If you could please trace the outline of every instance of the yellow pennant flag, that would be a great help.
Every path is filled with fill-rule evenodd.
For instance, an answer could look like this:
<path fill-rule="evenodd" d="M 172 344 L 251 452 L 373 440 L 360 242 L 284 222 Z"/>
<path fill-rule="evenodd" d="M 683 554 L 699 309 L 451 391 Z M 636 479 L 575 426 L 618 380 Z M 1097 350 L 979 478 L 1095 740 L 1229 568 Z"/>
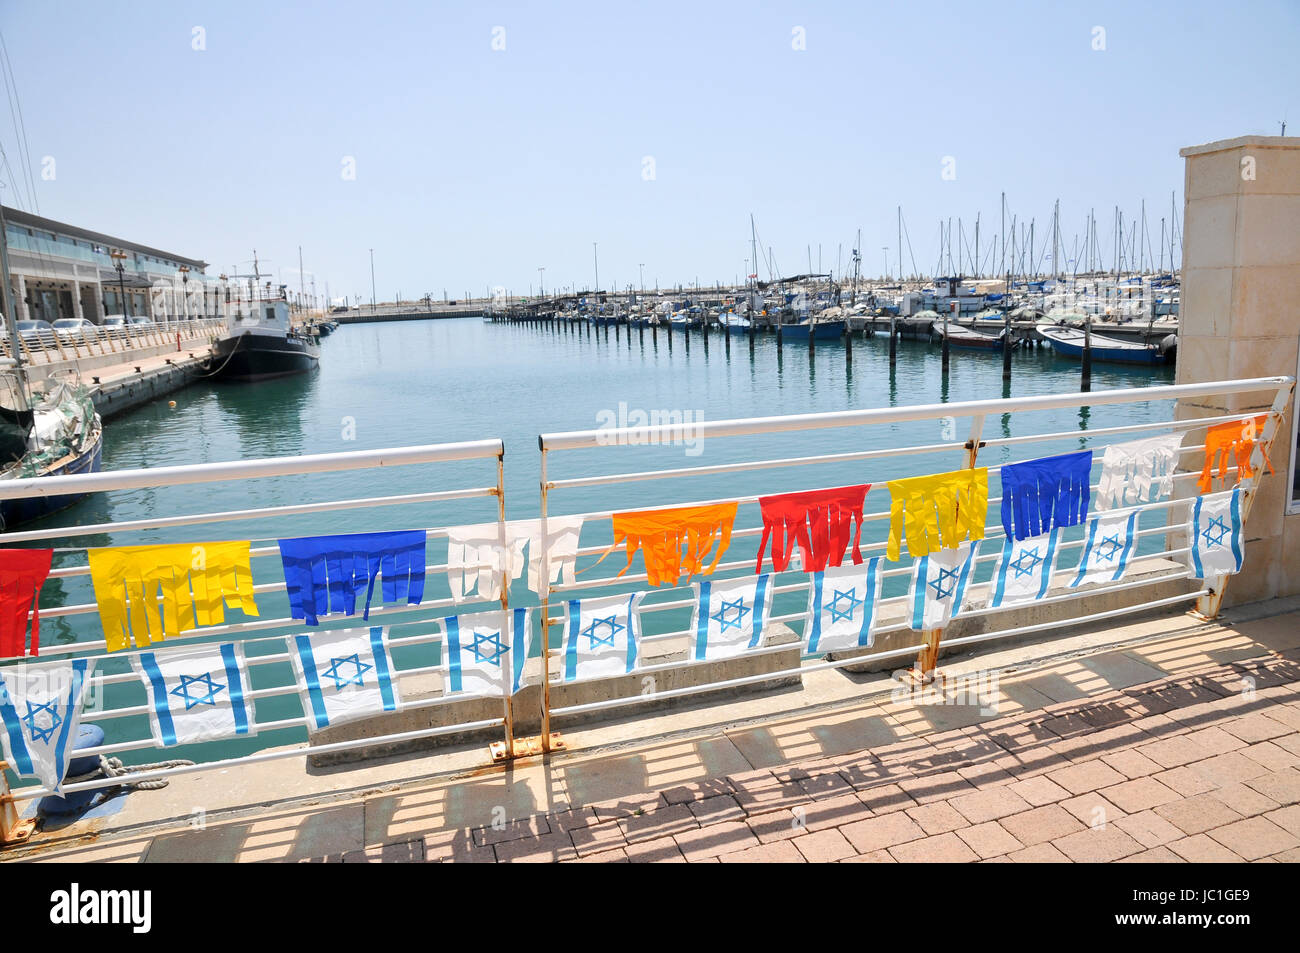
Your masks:
<path fill-rule="evenodd" d="M 891 481 L 887 484 L 891 495 L 891 523 L 886 555 L 891 562 L 899 559 L 901 539 L 905 532 L 909 554 L 916 558 L 941 549 L 956 547 L 968 537 L 973 540 L 983 539 L 988 502 L 987 467 Z"/>
<path fill-rule="evenodd" d="M 113 547 L 88 550 L 89 567 L 109 652 L 128 648 L 133 640 L 141 648 L 201 625 L 221 624 L 224 620 L 223 605 L 240 608 L 245 615 L 257 616 L 250 562 L 250 545 L 248 541 L 130 547 Z M 160 615 L 158 601 L 160 593 L 163 599 Z"/>

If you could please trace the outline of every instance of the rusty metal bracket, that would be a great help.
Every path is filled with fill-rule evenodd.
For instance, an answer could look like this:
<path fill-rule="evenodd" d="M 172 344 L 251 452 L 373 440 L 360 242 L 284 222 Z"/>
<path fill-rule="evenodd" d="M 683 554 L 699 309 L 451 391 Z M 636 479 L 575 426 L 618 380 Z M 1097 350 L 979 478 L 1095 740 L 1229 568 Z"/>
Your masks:
<path fill-rule="evenodd" d="M 514 759 L 540 755 L 544 753 L 542 735 L 513 739 L 513 750 L 508 750 L 505 741 L 493 742 L 489 745 L 492 760 L 495 764 Z M 566 744 L 559 732 L 551 732 L 549 738 L 549 746 L 546 750 L 554 751 L 566 749 Z"/>
<path fill-rule="evenodd" d="M 27 842 L 35 831 L 36 819 L 20 819 L 6 778 L 3 773 L 8 767 L 7 763 L 0 761 L 0 848 L 20 845 Z"/>

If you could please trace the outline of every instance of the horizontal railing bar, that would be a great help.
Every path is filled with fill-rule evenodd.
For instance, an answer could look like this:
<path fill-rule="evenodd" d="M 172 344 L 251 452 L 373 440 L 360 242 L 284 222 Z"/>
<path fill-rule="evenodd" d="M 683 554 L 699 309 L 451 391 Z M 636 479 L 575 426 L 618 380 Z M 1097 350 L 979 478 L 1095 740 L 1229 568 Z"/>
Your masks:
<path fill-rule="evenodd" d="M 610 446 L 634 446 L 667 442 L 660 438 L 743 436 L 784 432 L 908 422 L 946 417 L 962 417 L 1088 406 L 1096 406 L 1275 390 L 1293 383 L 1293 378 L 1280 376 L 1239 380 L 1021 397 L 872 409 L 674 424 L 565 432 L 539 435 L 539 447 L 543 452 Z"/>
<path fill-rule="evenodd" d="M 0 481 L 0 499 L 43 497 L 270 477 L 495 458 L 504 454 L 504 446 L 498 439 L 408 447 L 268 458 L 110 471 L 86 474 L 22 478 Z"/>
<path fill-rule="evenodd" d="M 379 744 L 387 744 L 432 737 L 443 734 L 497 727 L 503 725 L 504 719 L 499 717 L 470 723 L 433 728 L 315 746 L 296 747 L 291 749 L 266 751 L 240 757 L 171 768 L 159 769 L 122 776 L 78 783 L 64 786 L 60 793 L 64 795 L 81 791 L 136 783 L 143 781 L 240 765 L 265 762 L 287 758 L 321 755 Z M 15 802 L 55 794 L 53 790 L 41 787 L 33 790 L 21 789 L 12 792 L 11 800 Z"/>
<path fill-rule="evenodd" d="M 422 503 L 495 496 L 496 486 L 373 498 L 347 500 L 190 515 L 5 533 L 2 537 L 6 543 L 36 540 L 66 538 L 90 535 L 158 529 L 178 526 L 262 518 L 276 516 L 289 516 L 352 509 Z"/>

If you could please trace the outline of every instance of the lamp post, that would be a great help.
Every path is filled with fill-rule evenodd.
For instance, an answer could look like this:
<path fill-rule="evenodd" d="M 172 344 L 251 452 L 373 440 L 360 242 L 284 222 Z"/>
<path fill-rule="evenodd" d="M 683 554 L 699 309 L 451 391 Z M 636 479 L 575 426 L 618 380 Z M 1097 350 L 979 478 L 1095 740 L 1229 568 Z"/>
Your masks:
<path fill-rule="evenodd" d="M 545 267 L 543 266 L 538 268 L 539 276 L 538 297 L 539 299 L 544 297 L 543 282 Z"/>
<path fill-rule="evenodd" d="M 188 296 L 187 292 L 189 267 L 186 265 L 181 265 L 179 269 L 182 275 L 183 284 L 181 308 L 184 318 L 188 318 Z"/>
<path fill-rule="evenodd" d="M 119 249 L 114 249 L 110 254 L 119 276 L 119 284 L 120 302 L 123 308 L 123 312 L 128 321 L 131 317 L 129 301 L 126 299 L 124 285 L 124 262 L 127 256 L 125 252 Z"/>

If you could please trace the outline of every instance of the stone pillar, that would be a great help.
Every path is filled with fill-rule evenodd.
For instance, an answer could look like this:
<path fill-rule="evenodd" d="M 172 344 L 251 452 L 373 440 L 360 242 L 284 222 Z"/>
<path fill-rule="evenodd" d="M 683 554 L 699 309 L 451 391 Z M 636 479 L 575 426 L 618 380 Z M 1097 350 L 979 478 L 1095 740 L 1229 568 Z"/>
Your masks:
<path fill-rule="evenodd" d="M 1274 376 L 1296 376 L 1300 344 L 1300 164 L 1300 137 L 1249 136 L 1181 149 L 1186 160 L 1183 256 L 1177 383 Z M 1273 475 L 1263 477 L 1248 519 L 1245 568 L 1226 585 L 1225 605 L 1300 593 L 1300 508 L 1289 514 L 1291 495 L 1287 482 L 1294 451 L 1294 402 L 1272 448 Z M 1272 398 L 1262 394 L 1178 402 L 1178 419 L 1268 410 Z M 1183 466 L 1198 469 L 1202 458 L 1186 453 Z M 1205 431 L 1192 432 L 1199 444 Z"/>
<path fill-rule="evenodd" d="M 19 320 L 31 320 L 29 306 L 27 300 L 27 289 L 24 275 L 18 274 L 18 290 Z"/>
<path fill-rule="evenodd" d="M 84 314 L 81 290 L 81 284 L 79 280 L 74 280 L 73 285 L 74 318 L 84 319 Z"/>

